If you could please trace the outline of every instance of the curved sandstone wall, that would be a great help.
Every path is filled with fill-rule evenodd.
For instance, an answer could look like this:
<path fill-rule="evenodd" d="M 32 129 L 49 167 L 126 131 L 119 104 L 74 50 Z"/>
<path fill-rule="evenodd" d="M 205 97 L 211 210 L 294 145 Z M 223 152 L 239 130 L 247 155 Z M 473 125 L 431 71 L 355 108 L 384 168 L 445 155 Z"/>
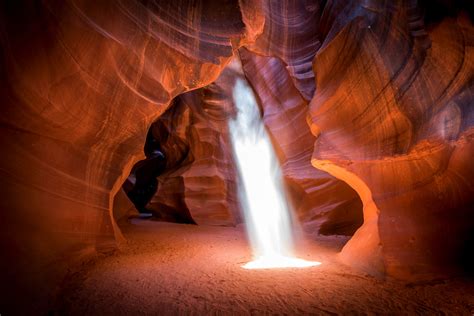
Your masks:
<path fill-rule="evenodd" d="M 327 35 L 313 61 L 317 90 L 310 104 L 311 129 L 317 137 L 312 158 L 313 165 L 345 181 L 359 193 L 364 204 L 365 223 L 342 251 L 341 256 L 346 263 L 404 279 L 430 278 L 459 271 L 460 263 L 472 254 L 474 225 L 473 146 L 473 100 L 474 31 L 472 23 L 465 14 L 445 18 L 426 26 L 418 7 L 409 5 L 387 6 L 374 1 L 361 5 L 355 2 L 344 3 L 325 12 L 321 20 Z"/>
<path fill-rule="evenodd" d="M 214 81 L 233 55 L 233 50 L 242 45 L 263 27 L 263 20 L 253 8 L 254 4 L 236 1 L 221 3 L 213 1 L 162 1 L 146 3 L 139 1 L 70 1 L 39 2 L 22 1 L 2 3 L 0 16 L 1 42 L 1 124 L 0 143 L 2 150 L 0 178 L 3 197 L 0 202 L 1 214 L 1 254 L 10 260 L 1 260 L 0 269 L 7 275 L 1 286 L 13 286 L 1 292 L 32 297 L 31 306 L 42 306 L 48 301 L 45 297 L 56 284 L 70 263 L 96 250 L 115 248 L 121 234 L 112 219 L 112 201 L 135 161 L 142 157 L 142 147 L 150 124 L 164 112 L 172 99 L 179 94 L 207 85 Z"/>
<path fill-rule="evenodd" d="M 37 2 L 22 1 L 2 3 L 0 10 L 0 78 L 1 133 L 0 184 L 3 194 L 0 203 L 0 245 L 2 256 L 0 267 L 6 277 L 1 291 L 12 297 L 20 295 L 31 298 L 31 306 L 40 308 L 71 263 L 99 250 L 115 249 L 122 236 L 113 219 L 113 199 L 135 162 L 143 157 L 142 148 L 149 128 L 177 97 L 192 109 L 187 115 L 190 137 L 207 137 L 192 149 L 196 166 L 181 172 L 188 174 L 186 206 L 196 209 L 201 200 L 190 189 L 204 187 L 199 174 L 210 165 L 220 180 L 233 178 L 225 166 L 229 162 L 223 152 L 214 152 L 201 144 L 226 141 L 218 135 L 220 121 L 212 112 L 220 103 L 199 92 L 183 93 L 213 84 L 240 47 L 245 73 L 260 99 L 266 124 L 274 137 L 289 185 L 294 191 L 307 196 L 309 202 L 297 209 L 299 217 L 320 228 L 312 202 L 313 188 L 341 193 L 341 198 L 327 197 L 328 205 L 349 205 L 357 192 L 364 206 L 364 223 L 340 254 L 344 262 L 372 273 L 406 279 L 433 278 L 459 272 L 460 265 L 471 253 L 474 227 L 473 102 L 474 33 L 472 20 L 454 4 L 444 14 L 433 16 L 428 9 L 444 2 L 354 0 L 308 1 L 95 1 L 67 1 Z M 194 213 L 199 220 L 230 223 L 238 218 L 231 187 L 223 196 L 212 192 L 212 211 Z M 308 168 L 307 161 L 331 175 Z M 211 113 L 201 113 L 207 107 Z"/>

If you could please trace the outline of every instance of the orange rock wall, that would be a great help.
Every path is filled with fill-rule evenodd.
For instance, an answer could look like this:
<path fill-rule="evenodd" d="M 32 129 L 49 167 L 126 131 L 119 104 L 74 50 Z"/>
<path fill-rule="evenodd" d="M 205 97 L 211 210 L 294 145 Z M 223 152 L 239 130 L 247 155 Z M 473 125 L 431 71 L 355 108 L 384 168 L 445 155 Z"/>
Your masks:
<path fill-rule="evenodd" d="M 443 2 L 369 1 L 202 1 L 65 1 L 39 2 L 11 1 L 0 4 L 0 79 L 0 146 L 3 152 L 0 161 L 0 235 L 1 269 L 6 277 L 1 283 L 6 302 L 14 302 L 13 297 L 29 297 L 29 309 L 44 308 L 46 299 L 71 264 L 98 250 L 114 249 L 122 237 L 113 219 L 113 200 L 134 162 L 143 157 L 142 148 L 149 126 L 165 112 L 174 97 L 213 83 L 241 46 L 256 55 L 246 59 L 246 73 L 259 97 L 287 176 L 295 190 L 312 197 L 307 179 L 324 175 L 301 164 L 311 152 L 312 165 L 353 187 L 364 204 L 364 223 L 340 254 L 344 262 L 372 273 L 406 279 L 430 278 L 460 273 L 460 266 L 472 252 L 474 179 L 473 158 L 474 43 L 472 22 L 466 14 L 451 10 L 434 17 L 429 9 Z M 220 103 L 201 95 L 202 91 L 178 97 L 196 110 L 186 116 L 191 137 L 207 137 L 191 145 L 196 166 L 185 170 L 188 188 L 206 189 L 199 174 L 210 165 L 220 180 L 230 178 L 224 152 L 214 152 L 204 144 L 216 141 L 220 123 L 212 113 L 202 113 L 200 106 L 213 109 Z M 235 199 L 229 192 L 223 195 L 213 194 L 213 212 L 195 212 L 196 219 L 230 222 L 235 219 L 235 208 L 223 205 Z M 300 217 L 313 221 L 314 208 L 309 202 L 298 211 Z M 200 204 L 199 197 L 188 192 L 185 202 L 190 211 Z M 343 183 L 328 177 L 328 193 Z M 353 193 L 347 189 L 338 203 L 348 203 Z M 302 126 L 307 121 L 315 142 Z"/>
<path fill-rule="evenodd" d="M 312 234 L 341 235 L 352 235 L 362 223 L 362 207 L 358 194 L 345 183 L 324 172 L 314 168 L 311 164 L 312 150 L 315 138 L 311 133 L 306 120 L 308 112 L 308 103 L 302 96 L 294 85 L 290 74 L 282 60 L 275 57 L 263 57 L 243 48 L 239 52 L 245 74 L 252 85 L 263 109 L 263 120 L 270 134 L 280 160 L 284 179 L 287 185 L 287 193 L 298 219 L 305 231 Z"/>
<path fill-rule="evenodd" d="M 232 98 L 232 90 L 236 77 L 243 76 L 228 66 L 214 83 L 201 89 L 184 94 L 176 98 L 170 114 L 160 118 L 158 124 L 161 120 L 168 126 L 172 138 L 167 140 L 163 147 L 170 165 L 182 158 L 173 154 L 173 149 L 168 146 L 178 142 L 173 139 L 179 135 L 180 141 L 188 147 L 184 162 L 178 162 L 174 169 L 171 165 L 164 174 L 158 177 L 158 189 L 154 197 L 147 206 L 156 215 L 166 220 L 172 220 L 186 209 L 197 224 L 214 225 L 235 225 L 241 222 L 237 188 L 238 182 L 228 128 L 228 120 L 236 114 Z M 155 128 L 156 139 L 160 139 L 160 128 Z"/>
<path fill-rule="evenodd" d="M 0 144 L 3 154 L 0 160 L 0 185 L 2 189 L 0 228 L 2 258 L 6 253 L 9 260 L 1 260 L 0 268 L 6 277 L 2 282 L 2 293 L 31 298 L 30 307 L 43 307 L 48 302 L 45 297 L 56 284 L 69 264 L 96 250 L 115 248 L 121 234 L 112 219 L 112 201 L 134 162 L 143 156 L 142 148 L 149 125 L 163 113 L 172 99 L 179 94 L 212 83 L 233 55 L 233 51 L 260 29 L 263 21 L 253 10 L 243 14 L 244 8 L 251 9 L 254 4 L 235 1 L 220 3 L 213 1 L 164 1 L 147 3 L 136 1 L 71 1 L 38 2 L 20 1 L 2 3 L 0 12 L 1 50 L 0 86 L 1 122 Z"/>
<path fill-rule="evenodd" d="M 393 6 L 376 2 L 366 5 L 342 3 L 326 11 L 321 19 L 321 28 L 327 34 L 313 61 L 317 89 L 310 104 L 311 128 L 316 137 L 312 161 L 314 166 L 344 180 L 358 192 L 364 203 L 365 223 L 343 250 L 340 257 L 347 263 L 370 271 L 405 279 L 420 279 L 460 272 L 460 266 L 472 252 L 474 227 L 473 144 L 473 101 L 474 29 L 471 21 L 463 14 L 425 25 L 420 8 L 403 5 Z"/>

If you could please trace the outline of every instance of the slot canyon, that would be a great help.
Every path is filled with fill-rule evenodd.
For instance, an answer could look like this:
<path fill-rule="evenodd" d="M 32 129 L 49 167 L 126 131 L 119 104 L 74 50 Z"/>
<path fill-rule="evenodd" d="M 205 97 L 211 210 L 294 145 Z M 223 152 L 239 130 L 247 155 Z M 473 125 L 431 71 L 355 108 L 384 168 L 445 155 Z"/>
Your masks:
<path fill-rule="evenodd" d="M 7 0 L 0 3 L 0 149 L 0 315 L 227 315 L 386 314 L 474 315 L 474 3 L 469 0 L 103 0 Z"/>

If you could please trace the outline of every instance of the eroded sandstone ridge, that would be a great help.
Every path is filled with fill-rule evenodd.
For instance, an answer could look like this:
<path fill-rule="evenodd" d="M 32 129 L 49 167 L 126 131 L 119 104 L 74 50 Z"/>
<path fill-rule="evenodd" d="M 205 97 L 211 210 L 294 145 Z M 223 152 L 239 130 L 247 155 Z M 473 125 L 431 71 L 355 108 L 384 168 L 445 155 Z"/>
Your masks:
<path fill-rule="evenodd" d="M 144 212 L 150 212 L 157 218 L 162 220 L 210 225 L 235 225 L 242 222 L 240 206 L 237 196 L 238 177 L 229 134 L 229 120 L 235 117 L 234 85 L 237 79 L 246 80 L 245 75 L 253 85 L 262 110 L 264 121 L 271 135 L 282 165 L 283 175 L 288 188 L 288 196 L 300 222 L 308 233 L 352 235 L 362 223 L 362 206 L 356 192 L 343 182 L 324 172 L 316 169 L 311 164 L 312 147 L 315 140 L 306 121 L 308 102 L 299 95 L 281 59 L 256 55 L 242 48 L 238 54 L 244 65 L 243 69 L 237 57 L 223 71 L 217 80 L 209 86 L 178 96 L 167 111 L 151 126 L 150 132 L 166 158 L 166 169 L 157 176 L 155 195 L 146 199 L 149 203 L 137 207 Z M 134 171 L 124 185 L 125 190 L 133 195 L 132 182 L 138 182 L 136 173 L 147 173 L 144 178 L 152 173 L 152 167 L 141 167 L 142 163 L 156 165 L 149 159 L 137 163 L 137 169 L 147 169 L 143 171 Z M 280 78 L 277 82 L 264 78 Z"/>
<path fill-rule="evenodd" d="M 238 179 L 232 152 L 228 127 L 228 120 L 235 116 L 235 110 L 232 98 L 232 90 L 235 81 L 240 75 L 231 66 L 226 68 L 215 82 L 204 88 L 184 94 L 176 98 L 168 113 L 161 117 L 152 127 L 156 139 L 161 142 L 160 124 L 165 125 L 171 132 L 172 137 L 180 137 L 180 142 L 169 138 L 164 142 L 164 151 L 170 165 L 176 164 L 175 168 L 171 167 L 163 174 L 158 177 L 158 190 L 147 206 L 157 217 L 167 220 L 172 220 L 187 211 L 195 224 L 216 225 L 234 225 L 241 223 L 237 187 Z M 175 150 L 176 144 L 181 142 L 187 150 Z M 175 163 L 181 159 L 185 160 L 180 163 Z"/>
<path fill-rule="evenodd" d="M 302 220 L 314 225 L 314 215 L 323 209 L 315 207 L 313 197 L 325 192 L 323 201 L 333 209 L 349 209 L 357 200 L 353 188 L 363 202 L 364 223 L 340 254 L 343 262 L 371 273 L 406 279 L 431 278 L 459 273 L 461 265 L 472 252 L 474 224 L 474 143 L 473 139 L 474 111 L 474 31 L 471 17 L 454 3 L 437 2 L 356 0 L 308 1 L 65 1 L 40 2 L 12 1 L 2 3 L 0 11 L 1 51 L 0 75 L 1 129 L 0 185 L 3 193 L 0 203 L 0 241 L 2 258 L 0 268 L 6 277 L 1 283 L 6 303 L 21 295 L 31 298 L 30 306 L 44 308 L 47 298 L 70 264 L 93 252 L 114 248 L 122 238 L 113 218 L 113 201 L 134 163 L 143 157 L 143 146 L 150 125 L 160 119 L 174 137 L 183 138 L 189 146 L 194 164 L 184 163 L 169 171 L 163 190 L 184 189 L 188 209 L 202 202 L 192 189 L 201 186 L 204 177 L 230 190 L 225 193 L 208 191 L 209 212 L 189 212 L 196 221 L 230 224 L 238 215 L 232 203 L 232 177 L 224 151 L 209 155 L 216 143 L 225 144 L 225 135 L 219 134 L 223 118 L 232 113 L 213 98 L 219 95 L 219 81 L 211 85 L 234 56 L 241 56 L 245 74 L 260 99 L 265 122 L 273 137 L 290 188 L 306 200 L 296 211 Z M 187 127 L 185 133 L 166 121 L 172 99 L 177 113 Z M 168 205 L 159 191 L 150 204 Z M 440 7 L 436 15 L 430 13 L 431 6 Z M 318 170 L 308 168 L 308 159 Z"/>
<path fill-rule="evenodd" d="M 283 61 L 278 58 L 257 55 L 242 47 L 239 52 L 245 74 L 252 85 L 262 107 L 263 120 L 273 141 L 276 152 L 281 163 L 283 175 L 288 191 L 288 197 L 299 220 L 306 232 L 328 235 L 351 235 L 362 225 L 362 206 L 358 195 L 347 184 L 320 170 L 314 168 L 310 163 L 313 145 L 316 139 L 311 133 L 306 120 L 308 109 L 308 103 L 293 83 L 292 78 Z"/>
<path fill-rule="evenodd" d="M 149 1 L 54 1 L 50 2 L 10 1 L 1 4 L 1 104 L 2 108 L 0 142 L 2 148 L 1 167 L 1 250 L 2 254 L 1 269 L 7 278 L 0 283 L 13 287 L 1 292 L 31 297 L 31 306 L 45 306 L 45 297 L 55 285 L 70 262 L 96 250 L 113 248 L 121 237 L 112 218 L 112 201 L 134 162 L 143 157 L 142 148 L 150 124 L 160 116 L 174 97 L 185 92 L 212 83 L 233 56 L 233 51 L 244 43 L 263 27 L 263 20 L 251 3 L 204 1 Z"/>
<path fill-rule="evenodd" d="M 473 249 L 474 215 L 473 209 L 474 195 L 473 135 L 474 115 L 474 27 L 465 13 L 426 25 L 418 7 L 385 5 L 374 2 L 359 6 L 349 3 L 335 11 L 327 10 L 321 29 L 325 31 L 324 40 L 314 59 L 317 90 L 310 104 L 311 129 L 318 138 L 315 144 L 312 165 L 345 181 L 359 193 L 364 204 L 364 224 L 340 254 L 345 262 L 400 278 L 423 278 L 446 274 L 450 268 L 457 269 L 461 261 L 471 255 Z"/>

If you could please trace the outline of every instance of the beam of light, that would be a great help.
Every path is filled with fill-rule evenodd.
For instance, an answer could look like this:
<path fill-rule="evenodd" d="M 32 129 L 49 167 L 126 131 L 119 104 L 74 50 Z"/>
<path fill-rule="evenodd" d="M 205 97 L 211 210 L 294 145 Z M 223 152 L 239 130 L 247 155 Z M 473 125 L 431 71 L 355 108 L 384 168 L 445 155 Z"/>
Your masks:
<path fill-rule="evenodd" d="M 251 269 L 302 267 L 316 266 L 321 263 L 295 258 L 292 253 L 293 245 L 290 215 L 282 184 L 282 178 L 277 159 L 261 118 L 259 109 L 252 90 L 244 80 L 237 78 L 233 91 L 233 100 L 238 112 L 235 119 L 229 121 L 229 126 L 233 148 L 242 182 L 240 190 L 240 198 L 243 206 L 248 236 L 254 253 L 254 261 L 245 264 L 242 268 Z"/>

